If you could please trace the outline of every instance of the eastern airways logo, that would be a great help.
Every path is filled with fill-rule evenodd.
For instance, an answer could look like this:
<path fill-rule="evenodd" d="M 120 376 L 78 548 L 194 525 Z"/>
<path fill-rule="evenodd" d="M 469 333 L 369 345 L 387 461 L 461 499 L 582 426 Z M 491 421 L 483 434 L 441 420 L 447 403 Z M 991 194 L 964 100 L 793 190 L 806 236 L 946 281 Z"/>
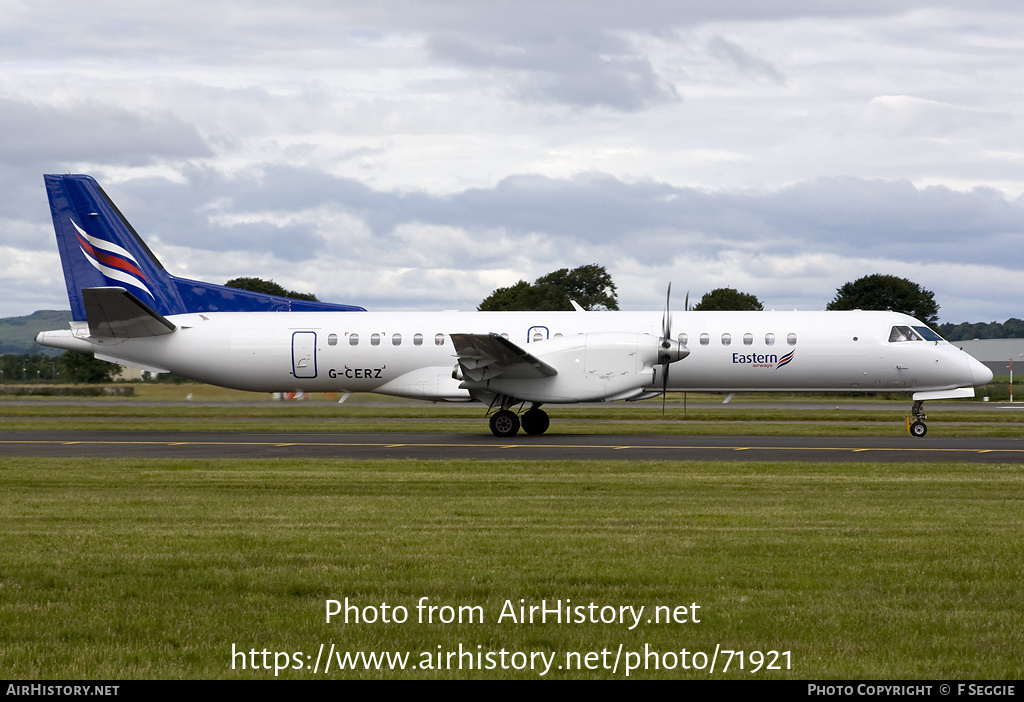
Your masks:
<path fill-rule="evenodd" d="M 88 262 L 102 274 L 109 279 L 130 285 L 146 293 L 151 297 L 155 297 L 146 283 L 147 279 L 140 269 L 138 261 L 125 249 L 115 244 L 89 235 L 72 219 L 72 224 L 77 231 L 79 245 Z"/>
<path fill-rule="evenodd" d="M 778 369 L 789 364 L 794 358 L 795 350 L 781 357 L 774 354 L 744 354 L 734 353 L 731 361 L 735 364 L 749 365 L 756 368 L 773 368 Z"/>

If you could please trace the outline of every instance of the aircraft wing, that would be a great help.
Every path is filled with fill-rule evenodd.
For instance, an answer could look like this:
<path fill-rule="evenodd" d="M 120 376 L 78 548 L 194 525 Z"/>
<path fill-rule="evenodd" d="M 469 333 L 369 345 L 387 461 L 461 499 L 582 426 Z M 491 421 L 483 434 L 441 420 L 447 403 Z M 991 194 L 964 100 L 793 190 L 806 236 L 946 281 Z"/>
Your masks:
<path fill-rule="evenodd" d="M 468 380 L 479 382 L 496 378 L 515 379 L 537 379 L 557 375 L 556 369 L 531 354 L 514 343 L 498 334 L 468 334 L 454 333 L 450 335 L 455 346 L 459 363 L 464 377 Z"/>
<path fill-rule="evenodd" d="M 118 287 L 98 287 L 82 289 L 84 303 L 90 334 L 95 337 L 128 338 L 149 337 L 169 334 L 176 329 L 174 324 L 156 312 L 124 288 Z"/>

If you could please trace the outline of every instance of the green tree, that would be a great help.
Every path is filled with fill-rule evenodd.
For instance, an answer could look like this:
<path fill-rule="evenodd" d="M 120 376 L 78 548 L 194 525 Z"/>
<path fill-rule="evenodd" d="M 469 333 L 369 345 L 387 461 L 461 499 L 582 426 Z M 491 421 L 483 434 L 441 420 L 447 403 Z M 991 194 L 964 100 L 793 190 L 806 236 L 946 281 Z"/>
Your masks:
<path fill-rule="evenodd" d="M 497 288 L 478 306 L 478 310 L 485 311 L 501 311 L 532 310 L 537 309 L 538 302 L 532 285 L 523 279 L 515 284 L 507 287 Z"/>
<path fill-rule="evenodd" d="M 590 264 L 571 269 L 560 269 L 539 278 L 532 284 L 522 280 L 511 286 L 497 289 L 478 306 L 479 311 L 559 311 L 572 309 L 571 300 L 588 310 L 618 310 L 616 286 L 605 268 L 596 264 Z"/>
<path fill-rule="evenodd" d="M 763 306 L 756 296 L 748 293 L 742 293 L 732 288 L 719 288 L 705 294 L 697 304 L 690 309 L 698 311 L 763 311 Z"/>
<path fill-rule="evenodd" d="M 22 353 L 20 354 L 5 354 L 0 357 L 0 380 L 4 383 L 34 383 L 43 381 L 50 382 L 60 380 L 58 358 L 41 353 Z"/>
<path fill-rule="evenodd" d="M 286 289 L 272 280 L 266 280 L 256 277 L 238 277 L 226 282 L 224 286 L 240 289 L 294 299 L 317 301 L 319 300 L 314 294 L 291 291 Z"/>
<path fill-rule="evenodd" d="M 99 383 L 110 382 L 123 370 L 120 365 L 96 359 L 93 355 L 74 351 L 67 351 L 56 360 L 60 378 L 63 382 L 78 383 Z"/>
<path fill-rule="evenodd" d="M 873 274 L 845 284 L 837 290 L 835 298 L 825 307 L 829 310 L 888 310 L 907 314 L 933 326 L 937 325 L 939 307 L 932 292 L 907 279 L 891 275 Z"/>
<path fill-rule="evenodd" d="M 994 322 L 988 323 L 981 322 L 975 323 L 964 322 L 959 324 L 945 323 L 938 326 L 937 330 L 946 340 L 952 341 L 980 339 L 1024 338 L 1024 320 L 1016 318 L 1010 318 L 1004 323 Z"/>

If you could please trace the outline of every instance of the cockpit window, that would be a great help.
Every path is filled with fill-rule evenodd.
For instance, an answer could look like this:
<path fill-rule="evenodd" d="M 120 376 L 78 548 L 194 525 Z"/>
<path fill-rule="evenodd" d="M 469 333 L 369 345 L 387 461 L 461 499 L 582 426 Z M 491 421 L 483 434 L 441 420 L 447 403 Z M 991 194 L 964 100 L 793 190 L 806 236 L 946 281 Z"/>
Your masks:
<path fill-rule="evenodd" d="M 915 326 L 914 328 L 925 340 L 938 342 L 944 340 L 941 336 L 926 326 Z"/>
<path fill-rule="evenodd" d="M 892 342 L 919 341 L 923 340 L 922 337 L 909 326 L 893 326 L 890 333 L 889 341 Z"/>

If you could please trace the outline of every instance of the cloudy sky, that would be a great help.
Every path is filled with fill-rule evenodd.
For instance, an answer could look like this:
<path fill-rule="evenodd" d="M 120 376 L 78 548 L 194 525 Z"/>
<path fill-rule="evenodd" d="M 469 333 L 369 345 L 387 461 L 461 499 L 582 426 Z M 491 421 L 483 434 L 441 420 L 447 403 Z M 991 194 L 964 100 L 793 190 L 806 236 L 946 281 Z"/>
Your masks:
<path fill-rule="evenodd" d="M 598 262 L 612 273 L 623 309 L 661 309 L 666 284 L 692 301 L 715 287 L 736 287 L 775 309 L 822 309 L 843 283 L 876 272 L 906 277 L 935 292 L 943 322 L 1004 320 L 1024 313 L 1024 7 L 1019 1 L 813 0 L 629 0 L 261 1 L 0 0 L 0 317 L 67 307 L 41 174 L 78 171 L 96 177 L 173 274 L 217 282 L 241 275 L 261 276 L 329 300 L 379 309 L 472 309 L 495 288 L 562 268 Z"/>

